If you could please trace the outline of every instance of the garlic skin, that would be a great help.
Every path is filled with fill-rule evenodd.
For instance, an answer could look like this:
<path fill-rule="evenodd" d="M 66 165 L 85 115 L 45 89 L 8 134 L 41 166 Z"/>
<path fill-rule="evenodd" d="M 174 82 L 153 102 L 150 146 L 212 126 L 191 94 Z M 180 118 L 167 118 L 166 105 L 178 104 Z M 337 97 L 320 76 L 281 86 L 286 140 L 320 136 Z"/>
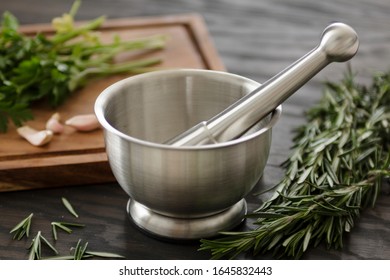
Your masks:
<path fill-rule="evenodd" d="M 66 120 L 65 124 L 74 128 L 79 131 L 83 131 L 86 132 L 95 130 L 99 128 L 100 128 L 100 123 L 99 123 L 95 114 L 85 114 L 81 115 L 78 115 Z"/>
<path fill-rule="evenodd" d="M 61 118 L 59 113 L 54 113 L 47 122 L 46 125 L 46 129 L 51 131 L 56 134 L 59 134 L 64 132 L 64 125 L 60 122 Z"/>
<path fill-rule="evenodd" d="M 46 130 L 38 131 L 28 126 L 23 126 L 18 128 L 17 129 L 17 133 L 31 144 L 35 146 L 42 146 L 50 142 L 53 137 L 53 132 L 50 130 Z"/>

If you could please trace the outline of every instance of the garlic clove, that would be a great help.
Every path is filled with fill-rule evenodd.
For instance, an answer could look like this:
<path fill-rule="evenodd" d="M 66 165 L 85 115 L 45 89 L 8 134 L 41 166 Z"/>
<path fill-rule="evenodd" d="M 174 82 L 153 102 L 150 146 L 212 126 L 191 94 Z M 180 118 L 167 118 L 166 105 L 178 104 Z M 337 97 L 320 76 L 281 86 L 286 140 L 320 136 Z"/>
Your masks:
<path fill-rule="evenodd" d="M 19 135 L 25 139 L 31 144 L 35 146 L 42 146 L 50 142 L 53 136 L 53 132 L 50 130 L 46 130 L 38 131 L 28 126 L 23 126 L 16 129 Z"/>
<path fill-rule="evenodd" d="M 86 114 L 82 115 L 78 115 L 71 118 L 66 121 L 65 124 L 74 128 L 78 130 L 79 131 L 91 131 L 100 128 L 100 125 L 95 114 Z"/>
<path fill-rule="evenodd" d="M 64 126 L 60 121 L 61 118 L 59 113 L 54 113 L 47 122 L 46 125 L 46 129 L 49 130 L 50 130 L 54 133 L 60 134 L 61 133 L 64 131 Z"/>

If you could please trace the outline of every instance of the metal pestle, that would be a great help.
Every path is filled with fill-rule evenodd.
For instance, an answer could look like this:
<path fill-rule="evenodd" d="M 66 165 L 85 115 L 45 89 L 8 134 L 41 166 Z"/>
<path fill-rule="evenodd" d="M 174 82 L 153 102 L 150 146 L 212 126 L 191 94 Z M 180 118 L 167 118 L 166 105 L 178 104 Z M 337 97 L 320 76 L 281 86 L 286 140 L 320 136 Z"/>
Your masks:
<path fill-rule="evenodd" d="M 251 92 L 240 99 L 223 111 L 207 121 L 201 122 L 188 130 L 165 143 L 172 146 L 190 146 L 201 145 L 224 142 L 237 138 L 241 135 L 256 123 L 270 113 L 309 80 L 331 62 L 344 62 L 352 58 L 357 52 L 359 43 L 357 34 L 351 27 L 343 23 L 334 23 L 326 27 L 322 34 L 319 45 L 301 58 Z"/>

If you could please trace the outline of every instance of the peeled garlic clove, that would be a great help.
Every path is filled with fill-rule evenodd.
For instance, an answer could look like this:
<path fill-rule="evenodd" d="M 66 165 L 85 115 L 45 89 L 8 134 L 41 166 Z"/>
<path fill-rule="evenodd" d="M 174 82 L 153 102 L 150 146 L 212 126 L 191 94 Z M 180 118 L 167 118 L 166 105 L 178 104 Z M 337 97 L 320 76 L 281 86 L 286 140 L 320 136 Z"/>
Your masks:
<path fill-rule="evenodd" d="M 31 144 L 35 146 L 42 146 L 50 142 L 53 136 L 53 132 L 50 130 L 46 130 L 38 131 L 28 126 L 22 126 L 17 129 L 18 134 L 28 141 Z"/>
<path fill-rule="evenodd" d="M 74 128 L 78 130 L 79 131 L 91 131 L 100 128 L 100 125 L 95 115 L 93 114 L 85 114 L 83 115 L 78 115 L 71 118 L 66 121 L 65 124 Z"/>
<path fill-rule="evenodd" d="M 64 130 L 64 125 L 60 123 L 60 114 L 58 113 L 54 113 L 47 122 L 46 125 L 46 129 L 51 131 L 54 133 L 58 133 L 58 134 L 63 132 Z"/>

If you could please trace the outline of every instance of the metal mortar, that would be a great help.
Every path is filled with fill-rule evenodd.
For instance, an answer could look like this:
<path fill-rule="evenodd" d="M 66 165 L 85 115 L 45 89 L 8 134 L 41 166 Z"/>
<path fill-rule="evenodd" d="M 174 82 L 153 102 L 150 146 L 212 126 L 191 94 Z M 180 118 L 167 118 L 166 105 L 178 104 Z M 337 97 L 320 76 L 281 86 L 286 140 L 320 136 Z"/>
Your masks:
<path fill-rule="evenodd" d="M 220 231 L 229 230 L 241 222 L 246 211 L 246 204 L 244 198 L 252 189 L 261 177 L 268 157 L 271 144 L 271 132 L 281 113 L 281 106 L 259 122 L 240 138 L 230 141 L 211 145 L 174 147 L 162 143 L 205 119 L 209 119 L 260 85 L 255 81 L 229 73 L 206 70 L 188 70 L 182 69 L 152 72 L 131 77 L 113 84 L 101 93 L 96 102 L 95 112 L 104 129 L 106 149 L 111 168 L 119 184 L 130 197 L 127 209 L 133 222 L 144 230 L 158 236 L 179 239 L 190 239 L 214 236 Z"/>

